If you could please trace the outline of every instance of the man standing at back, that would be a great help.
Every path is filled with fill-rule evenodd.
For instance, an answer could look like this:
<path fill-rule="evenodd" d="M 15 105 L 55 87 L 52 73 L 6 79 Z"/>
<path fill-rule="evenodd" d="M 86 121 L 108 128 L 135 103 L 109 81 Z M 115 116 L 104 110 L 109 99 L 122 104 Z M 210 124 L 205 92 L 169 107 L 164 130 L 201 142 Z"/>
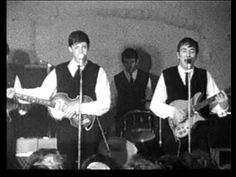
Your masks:
<path fill-rule="evenodd" d="M 124 70 L 114 76 L 114 79 L 117 92 L 116 105 L 117 112 L 115 117 L 116 121 L 116 133 L 119 137 L 121 135 L 123 124 L 122 116 L 123 116 L 128 112 L 135 109 L 142 110 L 148 109 L 149 105 L 149 102 L 151 98 L 152 94 L 151 80 L 149 74 L 137 68 L 138 64 L 138 55 L 136 50 L 132 48 L 127 48 L 122 52 L 121 56 L 121 60 L 124 67 Z"/>

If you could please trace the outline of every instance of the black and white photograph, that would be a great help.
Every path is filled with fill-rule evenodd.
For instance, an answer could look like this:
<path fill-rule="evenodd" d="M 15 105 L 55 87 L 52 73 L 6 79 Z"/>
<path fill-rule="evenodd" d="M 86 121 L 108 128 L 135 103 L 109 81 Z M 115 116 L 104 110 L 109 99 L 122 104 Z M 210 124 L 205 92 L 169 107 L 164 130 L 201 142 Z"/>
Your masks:
<path fill-rule="evenodd" d="M 5 170 L 148 170 L 163 171 L 186 170 L 207 170 L 232 171 L 231 164 L 231 29 L 231 1 L 68 1 L 18 1 L 6 0 L 6 7 L 6 156 Z"/>

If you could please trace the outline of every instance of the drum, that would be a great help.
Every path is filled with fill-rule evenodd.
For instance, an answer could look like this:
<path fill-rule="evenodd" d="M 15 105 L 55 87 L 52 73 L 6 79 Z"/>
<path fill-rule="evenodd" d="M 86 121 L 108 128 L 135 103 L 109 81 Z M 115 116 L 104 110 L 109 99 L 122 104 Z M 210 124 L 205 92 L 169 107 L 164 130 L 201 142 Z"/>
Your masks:
<path fill-rule="evenodd" d="M 98 150 L 99 153 L 106 157 L 109 157 L 115 163 L 119 166 L 121 167 L 133 157 L 133 155 L 137 154 L 137 150 L 138 151 L 135 145 L 131 142 L 123 138 L 117 137 L 111 137 L 104 141 L 100 142 Z"/>
<path fill-rule="evenodd" d="M 123 131 L 122 136 L 134 143 L 139 142 L 144 142 L 149 141 L 155 138 L 156 137 L 155 133 L 156 125 L 154 124 L 155 118 L 154 114 L 153 114 L 149 111 L 143 110 L 145 111 L 137 110 L 133 110 L 131 111 L 130 111 L 123 116 Z"/>

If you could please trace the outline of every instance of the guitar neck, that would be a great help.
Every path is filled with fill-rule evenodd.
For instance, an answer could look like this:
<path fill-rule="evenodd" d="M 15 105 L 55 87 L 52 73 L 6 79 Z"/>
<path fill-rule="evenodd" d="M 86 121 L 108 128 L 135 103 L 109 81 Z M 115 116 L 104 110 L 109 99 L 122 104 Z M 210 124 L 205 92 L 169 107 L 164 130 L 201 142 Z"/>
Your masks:
<path fill-rule="evenodd" d="M 217 94 L 209 98 L 194 106 L 194 110 L 198 111 L 209 104 L 214 101 Z"/>
<path fill-rule="evenodd" d="M 53 107 L 55 107 L 55 103 L 54 103 L 50 101 L 45 99 L 37 98 L 35 97 L 22 94 L 16 93 L 16 98 L 26 101 L 33 103 L 35 103 L 49 107 L 55 108 Z"/>
<path fill-rule="evenodd" d="M 200 103 L 198 103 L 198 104 L 194 106 L 194 110 L 198 111 L 199 110 L 211 103 L 215 100 L 215 97 L 220 93 L 216 94 L 213 96 L 205 100 Z M 228 88 L 224 90 L 227 95 L 230 95 L 231 93 L 231 87 Z"/>

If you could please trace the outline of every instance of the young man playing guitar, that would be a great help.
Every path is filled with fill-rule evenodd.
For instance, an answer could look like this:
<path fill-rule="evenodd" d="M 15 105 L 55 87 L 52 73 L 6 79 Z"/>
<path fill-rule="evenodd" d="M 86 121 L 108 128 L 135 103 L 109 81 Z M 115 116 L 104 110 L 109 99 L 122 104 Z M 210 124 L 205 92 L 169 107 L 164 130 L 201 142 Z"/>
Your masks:
<path fill-rule="evenodd" d="M 57 135 L 58 149 L 61 155 L 66 155 L 66 162 L 64 168 L 67 169 L 77 169 L 81 167 L 76 163 L 80 163 L 93 154 L 97 153 L 98 144 L 101 140 L 101 134 L 96 120 L 94 122 L 94 116 L 101 116 L 109 110 L 110 106 L 110 87 L 108 79 L 104 69 L 86 58 L 89 50 L 89 46 L 90 42 L 87 34 L 82 31 L 74 31 L 69 35 L 68 42 L 68 48 L 72 55 L 72 59 L 56 66 L 47 76 L 39 88 L 29 89 L 9 90 L 9 96 L 12 97 L 13 95 L 24 100 L 32 101 L 46 105 L 50 108 L 49 111 L 54 118 L 58 120 L 58 128 Z M 78 138 L 78 128 L 79 130 L 78 123 L 79 115 L 91 115 L 85 117 L 81 124 L 86 124 L 89 126 L 81 128 L 81 139 Z M 78 154 L 81 154 L 81 158 L 78 159 Z M 82 146 L 77 146 L 79 142 Z M 82 74 L 82 80 L 80 77 Z M 33 97 L 41 98 L 37 99 Z"/>
<path fill-rule="evenodd" d="M 164 70 L 161 74 L 150 105 L 150 109 L 158 116 L 164 119 L 163 121 L 163 148 L 166 153 L 180 155 L 187 151 L 188 151 L 188 130 L 191 131 L 191 150 L 201 150 L 209 153 L 210 149 L 208 143 L 208 121 L 198 121 L 190 130 L 189 123 L 183 124 L 188 117 L 187 114 L 188 88 L 188 84 L 186 84 L 185 75 L 186 71 L 190 71 L 191 93 L 191 98 L 196 97 L 195 94 L 201 93 L 201 99 L 197 101 L 202 101 L 213 96 L 214 99 L 209 99 L 210 106 L 205 103 L 202 109 L 197 109 L 193 110 L 193 120 L 200 116 L 206 119 L 208 119 L 210 111 L 217 114 L 220 117 L 226 116 L 228 108 L 228 97 L 224 91 L 219 92 L 219 90 L 214 80 L 211 75 L 207 70 L 195 67 L 194 65 L 198 55 L 198 42 L 190 38 L 185 37 L 180 41 L 177 47 L 177 57 L 179 61 L 178 66 L 171 67 Z M 184 99 L 185 104 L 181 104 Z M 180 105 L 186 105 L 184 107 Z"/>

